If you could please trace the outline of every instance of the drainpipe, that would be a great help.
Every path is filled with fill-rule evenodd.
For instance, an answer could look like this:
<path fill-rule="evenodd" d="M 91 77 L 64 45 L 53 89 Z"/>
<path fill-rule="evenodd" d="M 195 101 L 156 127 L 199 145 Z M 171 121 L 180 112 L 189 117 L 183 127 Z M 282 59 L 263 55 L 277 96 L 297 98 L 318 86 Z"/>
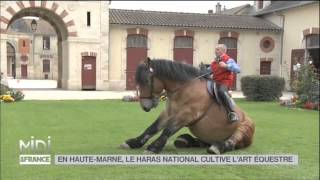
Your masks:
<path fill-rule="evenodd" d="M 283 56 L 283 40 L 284 32 L 285 16 L 282 14 L 280 14 L 276 12 L 274 12 L 274 14 L 281 17 L 281 26 L 282 30 L 280 36 L 281 36 L 280 39 L 280 77 L 282 77 L 282 72 Z"/>

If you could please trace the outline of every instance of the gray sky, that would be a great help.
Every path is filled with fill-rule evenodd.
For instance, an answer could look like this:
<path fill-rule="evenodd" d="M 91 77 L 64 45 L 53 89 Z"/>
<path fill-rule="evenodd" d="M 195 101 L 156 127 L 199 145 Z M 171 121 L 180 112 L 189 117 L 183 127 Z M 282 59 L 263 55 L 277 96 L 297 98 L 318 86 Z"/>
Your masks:
<path fill-rule="evenodd" d="M 141 10 L 163 11 L 185 12 L 203 13 L 207 13 L 209 9 L 213 9 L 215 13 L 215 5 L 219 2 L 222 6 L 222 10 L 225 5 L 227 9 L 247 4 L 249 4 L 253 5 L 254 2 L 252 1 L 111 1 L 110 8 L 121 9 L 129 9 L 136 10 L 143 9 Z"/>

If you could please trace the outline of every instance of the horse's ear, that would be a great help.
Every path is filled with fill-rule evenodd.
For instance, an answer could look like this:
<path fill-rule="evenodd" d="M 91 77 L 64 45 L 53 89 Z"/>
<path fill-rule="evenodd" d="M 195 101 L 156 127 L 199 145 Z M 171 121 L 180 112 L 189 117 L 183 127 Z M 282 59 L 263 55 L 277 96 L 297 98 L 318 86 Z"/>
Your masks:
<path fill-rule="evenodd" d="M 152 67 L 151 66 L 151 60 L 148 56 L 147 59 L 145 61 L 146 69 L 151 73 L 155 72 L 154 71 Z"/>
<path fill-rule="evenodd" d="M 145 59 L 145 64 L 147 68 L 148 70 L 151 64 L 151 60 L 148 56 L 146 60 Z"/>

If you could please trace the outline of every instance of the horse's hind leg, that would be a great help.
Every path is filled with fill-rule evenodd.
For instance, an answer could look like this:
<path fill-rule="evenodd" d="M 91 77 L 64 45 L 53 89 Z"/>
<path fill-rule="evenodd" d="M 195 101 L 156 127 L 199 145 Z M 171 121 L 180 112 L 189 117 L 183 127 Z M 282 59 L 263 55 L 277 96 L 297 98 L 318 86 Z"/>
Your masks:
<path fill-rule="evenodd" d="M 253 137 L 255 129 L 255 125 L 251 119 L 249 117 L 245 116 L 246 119 L 244 121 L 240 122 L 240 125 L 233 135 L 226 140 L 224 144 L 224 148 L 225 152 L 227 151 L 231 151 L 235 149 L 239 149 L 247 147 L 252 144 L 253 140 Z"/>
<path fill-rule="evenodd" d="M 207 147 L 210 145 L 206 143 L 197 138 L 195 138 L 189 134 L 183 134 L 179 136 L 178 136 L 174 142 L 175 147 L 178 148 L 182 148 L 199 147 Z"/>
<path fill-rule="evenodd" d="M 240 122 L 240 126 L 238 128 L 231 137 L 222 142 L 216 142 L 212 144 L 211 145 L 207 150 L 208 153 L 215 154 L 221 154 L 235 149 L 239 149 L 247 147 L 252 144 L 254 132 L 255 130 L 255 125 L 249 117 L 245 116 L 244 115 L 244 120 Z"/>

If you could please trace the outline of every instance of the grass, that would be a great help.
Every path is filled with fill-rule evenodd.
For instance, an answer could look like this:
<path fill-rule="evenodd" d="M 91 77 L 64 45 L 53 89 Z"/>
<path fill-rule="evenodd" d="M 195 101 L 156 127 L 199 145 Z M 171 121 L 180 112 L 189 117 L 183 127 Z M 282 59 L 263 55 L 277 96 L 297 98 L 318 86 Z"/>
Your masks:
<path fill-rule="evenodd" d="M 193 179 L 229 179 L 236 180 L 267 179 L 296 180 L 307 179 L 319 179 L 319 113 L 316 111 L 282 108 L 276 102 L 249 102 L 242 100 L 237 100 L 238 105 L 246 111 L 256 122 L 256 133 L 253 145 L 245 149 L 231 152 L 227 154 L 297 154 L 299 158 L 299 165 L 295 166 L 164 166 L 59 166 L 55 165 L 45 166 L 20 166 L 18 162 L 19 152 L 18 143 L 20 139 L 28 139 L 32 136 L 43 139 L 51 136 L 52 154 L 142 154 L 144 149 L 132 150 L 119 149 L 118 146 L 125 140 L 136 136 L 144 130 L 157 116 L 163 108 L 163 104 L 155 110 L 149 113 L 143 112 L 137 103 L 125 103 L 117 100 L 99 101 L 86 101 L 26 101 L 9 104 L 1 104 L 1 180 L 73 180 L 86 179 L 90 180 L 111 179 Z M 173 147 L 173 138 L 188 130 L 184 129 L 171 138 L 162 154 L 205 154 L 205 149 L 194 149 L 178 150 Z"/>

